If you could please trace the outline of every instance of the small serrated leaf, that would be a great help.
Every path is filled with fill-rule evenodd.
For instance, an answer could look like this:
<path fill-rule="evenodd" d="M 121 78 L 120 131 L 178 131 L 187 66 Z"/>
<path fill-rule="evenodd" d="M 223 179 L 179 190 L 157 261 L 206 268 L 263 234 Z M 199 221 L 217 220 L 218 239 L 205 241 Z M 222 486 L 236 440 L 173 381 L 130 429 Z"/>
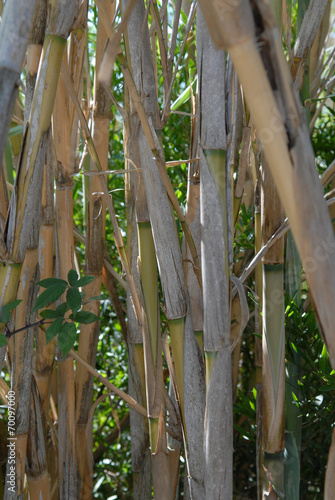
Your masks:
<path fill-rule="evenodd" d="M 58 300 L 65 291 L 68 283 L 63 280 L 59 280 L 59 281 L 63 281 L 54 286 L 50 287 L 46 290 L 40 294 L 36 301 L 35 305 L 33 309 L 33 312 L 46 306 L 48 306 Z"/>
<path fill-rule="evenodd" d="M 73 312 L 74 313 L 75 313 L 81 308 L 81 304 L 82 300 L 81 295 L 78 289 L 73 287 L 70 287 L 67 292 L 66 296 L 68 305 Z"/>
<path fill-rule="evenodd" d="M 104 298 L 100 296 L 93 296 L 86 300 L 86 302 L 95 301 L 100 301 L 104 300 Z"/>
<path fill-rule="evenodd" d="M 99 317 L 93 313 L 88 311 L 80 311 L 75 314 L 74 319 L 76 322 L 84 324 L 89 324 L 95 322 L 99 320 Z"/>
<path fill-rule="evenodd" d="M 45 319 L 54 319 L 60 316 L 59 315 L 57 312 L 58 311 L 53 310 L 45 309 L 47 310 L 44 310 L 39 313 L 42 318 Z"/>
<path fill-rule="evenodd" d="M 77 272 L 73 269 L 70 269 L 70 270 L 67 277 L 68 277 L 68 281 L 71 286 L 76 286 L 76 284 L 78 280 L 78 276 Z"/>
<path fill-rule="evenodd" d="M 5 308 L 9 308 L 7 309 L 12 310 L 18 306 L 18 305 L 23 301 L 18 299 L 16 300 L 15 300 L 9 303 L 2 307 Z"/>
<path fill-rule="evenodd" d="M 60 304 L 56 309 L 58 316 L 62 316 L 62 318 L 65 314 L 69 309 L 69 308 L 66 302 Z"/>
<path fill-rule="evenodd" d="M 7 346 L 7 340 L 5 336 L 4 335 L 0 335 L 0 348 L 5 346 L 6 344 Z"/>
<path fill-rule="evenodd" d="M 82 287 L 92 282 L 95 278 L 96 277 L 88 275 L 80 278 L 77 282 L 75 286 L 78 287 Z"/>
<path fill-rule="evenodd" d="M 59 317 L 55 319 L 55 320 L 46 331 L 46 342 L 48 343 L 60 332 L 63 322 L 63 318 L 61 317 Z"/>
<path fill-rule="evenodd" d="M 11 315 L 11 311 L 17 307 L 20 304 L 21 300 L 15 300 L 3 306 L 2 307 L 0 317 L 0 322 L 3 323 L 7 323 L 9 320 Z"/>
<path fill-rule="evenodd" d="M 37 282 L 37 286 L 38 285 L 44 288 L 56 287 L 57 286 L 63 285 L 67 286 L 68 285 L 66 281 L 61 279 L 55 278 L 48 278 Z"/>
<path fill-rule="evenodd" d="M 59 334 L 58 339 L 58 345 L 64 357 L 66 356 L 68 352 L 72 347 L 75 341 L 77 333 L 77 331 L 76 327 L 74 323 L 64 323 Z"/>

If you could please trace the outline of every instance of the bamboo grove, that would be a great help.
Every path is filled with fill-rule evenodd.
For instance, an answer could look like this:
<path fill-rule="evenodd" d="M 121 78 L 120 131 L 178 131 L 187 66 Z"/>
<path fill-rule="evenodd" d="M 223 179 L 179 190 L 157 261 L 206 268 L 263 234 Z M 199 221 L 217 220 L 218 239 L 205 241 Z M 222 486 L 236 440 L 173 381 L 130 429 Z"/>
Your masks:
<path fill-rule="evenodd" d="M 334 397 L 335 343 L 335 241 L 332 224 L 335 153 L 332 145 L 326 160 L 314 149 L 321 130 L 334 132 L 335 96 L 334 5 L 328 0 L 121 0 L 0 0 L 0 326 L 1 467 L 0 496 L 6 499 L 49 499 L 134 498 L 139 500 L 279 498 L 333 498 L 335 486 L 335 433 L 331 440 L 335 405 L 317 417 L 325 462 L 312 473 L 307 458 L 313 405 Z M 126 446 L 125 433 L 131 450 L 131 481 L 115 491 L 110 485 L 127 467 L 115 464 L 114 453 Z M 319 392 L 312 393 L 308 372 L 322 384 Z M 113 379 L 121 357 L 125 372 Z M 304 418 L 304 399 L 310 404 Z"/>

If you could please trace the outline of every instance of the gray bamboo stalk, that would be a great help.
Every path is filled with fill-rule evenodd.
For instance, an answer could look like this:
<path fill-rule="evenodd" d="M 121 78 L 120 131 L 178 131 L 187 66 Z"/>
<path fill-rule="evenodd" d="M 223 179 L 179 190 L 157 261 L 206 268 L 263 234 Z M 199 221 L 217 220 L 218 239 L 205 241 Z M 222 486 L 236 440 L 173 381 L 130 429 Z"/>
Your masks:
<path fill-rule="evenodd" d="M 8 132 L 12 116 L 12 112 L 17 95 L 20 80 L 20 76 L 28 42 L 37 0 L 8 0 L 5 5 L 0 28 L 0 162 L 2 162 Z"/>
<path fill-rule="evenodd" d="M 296 40 L 294 48 L 294 56 L 300 59 L 305 57 L 310 50 L 322 21 L 324 13 L 329 2 L 328 0 L 310 0 L 308 8 L 304 16 L 302 24 L 300 29 L 299 34 Z"/>
<path fill-rule="evenodd" d="M 133 490 L 134 500 L 145 500 L 151 496 L 151 455 L 149 447 L 149 431 L 148 420 L 144 418 L 137 412 L 130 409 L 130 425 L 133 480 Z M 128 367 L 129 389 L 129 395 L 146 407 L 144 372 L 143 349 L 143 337 L 134 312 L 129 289 L 127 289 L 127 327 Z M 130 242 L 128 246 L 128 256 L 136 288 L 140 295 L 141 289 L 138 268 L 138 241 L 136 213 L 135 209 L 138 190 L 136 194 L 137 174 L 129 174 L 127 184 L 126 196 L 128 237 Z M 131 140 L 132 134 L 129 130 L 131 122 L 125 124 L 125 136 L 129 137 L 129 141 L 125 141 L 125 153 L 136 165 L 140 161 L 137 144 Z M 149 215 L 142 210 L 141 219 L 149 221 Z M 129 102 L 126 97 L 126 107 L 129 108 Z M 143 365 L 138 364 L 139 359 Z"/>
<path fill-rule="evenodd" d="M 229 49 L 245 94 L 267 160 L 286 213 L 290 219 L 291 227 L 311 291 L 322 335 L 329 353 L 332 366 L 335 367 L 335 346 L 333 332 L 335 304 L 335 262 L 333 257 L 335 246 L 335 241 L 327 207 L 323 199 L 323 193 L 315 166 L 315 161 L 308 130 L 300 105 L 297 100 L 282 49 L 279 36 L 274 26 L 272 15 L 267 4 L 261 1 L 257 2 L 265 30 L 262 35 L 269 41 L 271 52 L 266 58 L 267 45 L 263 46 L 265 51 L 260 55 L 254 39 L 255 27 L 251 7 L 248 1 L 241 0 L 233 10 L 225 0 L 221 3 L 226 14 L 223 18 L 220 11 L 210 9 L 216 4 L 210 1 L 206 8 L 207 21 L 210 23 L 217 47 L 225 47 Z M 284 116 L 282 117 L 275 101 L 272 76 L 277 82 L 276 92 L 281 93 L 281 100 L 284 105 Z M 306 214 L 310 215 L 306 225 Z"/>
<path fill-rule="evenodd" d="M 139 145 L 140 156 L 150 218 L 164 298 L 167 318 L 170 322 L 177 320 L 188 321 L 187 314 L 189 314 L 189 302 L 180 247 L 175 224 L 166 190 L 156 166 L 155 161 L 141 125 L 139 125 L 137 134 L 135 138 Z M 145 16 L 144 2 L 140 0 L 135 6 L 128 24 L 129 47 L 130 51 L 133 76 L 145 110 L 152 124 L 153 129 L 160 129 L 160 125 L 155 83 L 148 31 L 142 27 Z M 197 377 L 190 377 L 191 383 L 188 388 L 182 381 L 178 389 L 190 391 L 190 396 L 185 394 L 185 398 L 190 397 L 202 383 Z M 199 471 L 189 469 L 189 475 L 201 485 L 203 481 L 203 468 L 199 468 L 201 476 L 197 477 Z M 201 456 L 202 453 L 202 436 L 198 435 L 198 449 Z M 160 146 L 157 142 L 156 147 L 159 151 L 160 157 L 164 162 L 164 157 Z M 193 357 L 193 366 L 199 363 L 199 358 Z M 198 375 L 201 371 L 199 367 L 193 373 Z M 185 354 L 183 339 L 181 340 L 181 347 Z M 184 354 L 178 353 L 183 363 Z M 198 418 L 199 414 L 193 414 L 193 418 Z M 192 467 L 191 459 L 188 466 Z M 179 373 L 182 379 L 184 373 Z M 194 498 L 204 498 L 202 495 Z M 203 422 L 202 415 L 200 426 Z"/>
<path fill-rule="evenodd" d="M 225 109 L 225 53 L 215 49 L 201 12 L 197 13 L 197 40 L 200 118 L 200 151 L 201 165 L 200 176 L 201 236 L 201 252 L 204 307 L 204 347 L 206 359 L 207 392 L 205 430 L 205 479 L 206 497 L 215 500 L 220 498 L 231 499 L 233 492 L 232 403 L 232 388 L 230 331 L 228 245 L 226 195 L 226 166 L 225 162 L 226 140 Z"/>

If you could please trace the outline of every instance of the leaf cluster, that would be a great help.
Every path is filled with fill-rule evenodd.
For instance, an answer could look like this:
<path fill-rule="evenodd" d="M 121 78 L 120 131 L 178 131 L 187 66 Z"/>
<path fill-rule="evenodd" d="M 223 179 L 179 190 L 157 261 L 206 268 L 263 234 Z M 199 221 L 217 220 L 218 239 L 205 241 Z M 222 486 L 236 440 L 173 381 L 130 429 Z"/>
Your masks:
<path fill-rule="evenodd" d="M 64 358 L 75 343 L 77 332 L 77 324 L 89 324 L 99 320 L 98 316 L 89 311 L 82 310 L 83 302 L 85 295 L 81 288 L 87 285 L 95 279 L 94 276 L 88 276 L 79 277 L 75 270 L 71 269 L 68 274 L 68 281 L 56 278 L 48 278 L 36 283 L 45 289 L 38 297 L 32 311 L 35 312 L 42 309 L 39 313 L 42 319 L 33 326 L 50 324 L 46 330 L 46 340 L 48 344 L 58 334 L 58 344 Z M 3 306 L 0 312 L 0 322 L 6 324 L 10 320 L 11 311 L 19 305 L 22 300 L 16 300 Z M 53 309 L 47 308 L 59 300 L 65 293 L 66 300 Z M 1 334 L 0 339 L 0 347 L 6 345 L 7 341 L 7 337 Z M 93 297 L 85 301 L 100 300 L 100 297 Z M 17 332 L 9 332 L 11 336 Z M 26 325 L 27 328 L 33 325 Z"/>
<path fill-rule="evenodd" d="M 87 324 L 95 322 L 99 319 L 96 315 L 89 311 L 85 311 L 81 310 L 85 294 L 79 289 L 94 280 L 94 276 L 87 276 L 79 277 L 76 271 L 71 269 L 68 274 L 68 282 L 64 280 L 55 278 L 48 278 L 37 283 L 46 290 L 41 293 L 36 301 L 33 311 L 36 311 L 52 304 L 61 298 L 62 295 L 66 294 L 66 301 L 57 306 L 56 309 L 44 309 L 40 312 L 40 316 L 45 320 L 53 320 L 46 331 L 46 339 L 48 344 L 58 334 L 58 345 L 64 357 L 72 347 L 75 341 L 77 333 L 77 323 L 82 324 Z M 98 300 L 94 297 L 88 300 Z"/>

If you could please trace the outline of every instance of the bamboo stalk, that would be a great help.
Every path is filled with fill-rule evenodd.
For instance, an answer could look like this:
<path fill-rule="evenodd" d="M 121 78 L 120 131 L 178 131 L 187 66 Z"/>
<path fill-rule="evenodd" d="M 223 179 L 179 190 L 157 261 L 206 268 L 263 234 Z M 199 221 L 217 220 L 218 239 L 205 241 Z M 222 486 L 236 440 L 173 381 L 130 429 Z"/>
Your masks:
<path fill-rule="evenodd" d="M 200 204 L 202 233 L 201 238 L 201 251 L 204 309 L 204 347 L 206 366 L 206 413 L 204 438 L 205 462 L 205 490 L 206 498 L 232 498 L 233 478 L 232 453 L 232 387 L 230 333 L 230 294 L 229 283 L 228 242 L 226 154 L 227 143 L 225 123 L 226 119 L 225 88 L 225 53 L 215 50 L 201 12 L 197 14 L 197 36 L 200 121 Z"/>
<path fill-rule="evenodd" d="M 33 379 L 32 388 L 32 392 L 30 412 L 30 427 L 27 445 L 27 462 L 28 466 L 26 471 L 27 475 L 28 490 L 31 498 L 42 498 L 46 500 L 50 500 L 51 496 L 50 489 L 50 485 L 47 468 L 47 459 L 44 439 L 43 408 L 41 402 L 38 396 L 37 387 Z"/>
<path fill-rule="evenodd" d="M 128 257 L 135 280 L 137 291 L 141 290 L 138 262 L 139 256 L 139 235 L 140 225 L 146 224 L 150 225 L 141 171 L 136 174 L 126 176 L 127 237 L 128 241 Z M 149 437 L 149 419 L 143 419 L 138 413 L 131 411 L 130 416 L 131 447 L 132 459 L 134 500 L 144 500 L 151 495 L 152 486 L 151 473 L 151 457 Z M 128 324 L 127 335 L 128 357 L 129 394 L 137 399 L 143 406 L 147 407 L 145 371 L 144 360 L 143 337 L 136 318 L 131 301 L 130 290 L 127 292 L 127 308 Z M 124 123 L 125 138 L 124 147 L 126 157 L 132 159 L 137 165 L 140 161 L 137 142 L 132 140 L 132 126 L 136 127 L 136 121 L 128 118 Z M 125 109 L 130 117 L 130 103 L 128 91 L 126 92 L 125 103 Z M 150 263 L 157 281 L 156 258 L 154 253 L 154 264 Z M 125 167 L 130 168 L 128 160 Z M 157 290 L 156 292 L 155 303 L 157 302 Z M 126 45 L 128 42 L 128 37 L 126 37 Z"/>
<path fill-rule="evenodd" d="M 84 288 L 87 297 L 99 295 L 101 290 L 105 237 L 105 217 L 106 211 L 103 197 L 99 193 L 100 183 L 96 176 L 88 178 L 87 209 L 87 232 L 85 254 L 85 274 L 95 276 L 95 280 Z M 76 394 L 76 425 L 78 480 L 80 487 L 79 497 L 87 499 L 92 497 L 93 482 L 93 471 L 91 465 L 90 455 L 93 442 L 87 442 L 86 435 L 89 412 L 92 404 L 93 388 L 93 378 L 82 365 L 78 365 L 76 372 L 75 386 Z M 110 120 L 110 100 L 97 80 L 97 73 L 99 69 L 104 45 L 106 41 L 106 34 L 101 23 L 98 18 L 97 34 L 95 83 L 94 90 L 93 139 L 97 145 L 97 151 L 103 171 L 108 169 L 109 128 Z M 97 346 L 100 330 L 98 322 L 87 325 L 82 325 L 80 330 L 78 354 L 91 365 L 95 365 Z M 86 32 L 84 28 L 79 34 L 81 38 L 72 45 L 79 53 L 71 58 L 74 63 L 80 61 L 77 71 L 71 71 L 77 78 L 77 90 L 79 87 L 79 83 L 82 72 L 83 57 L 86 49 Z M 84 306 L 84 310 L 90 311 L 98 316 L 100 307 L 99 302 L 93 301 Z M 109 4 L 106 14 L 111 17 L 115 11 L 113 5 Z M 75 108 L 73 104 L 73 114 Z"/>
<path fill-rule="evenodd" d="M 33 329 L 29 328 L 26 330 L 18 333 L 9 339 L 8 352 L 11 366 L 12 380 L 12 389 L 15 393 L 16 409 L 15 407 L 16 418 L 15 435 L 16 439 L 15 452 L 15 473 L 16 477 L 15 486 L 15 494 L 11 495 L 13 489 L 9 489 L 8 476 L 6 476 L 6 485 L 5 498 L 20 498 L 24 491 L 25 466 L 29 424 L 29 415 L 31 388 L 32 366 L 33 347 L 34 343 Z M 28 250 L 22 266 L 20 278 L 20 283 L 17 294 L 17 299 L 22 301 L 15 310 L 14 319 L 16 329 L 25 328 L 27 323 L 32 323 L 30 313 L 36 292 L 33 287 L 36 276 L 38 253 L 36 246 L 32 250 Z"/>
<path fill-rule="evenodd" d="M 6 3 L 5 9 L 2 18 L 0 33 L 0 87 L 1 89 L 0 96 L 0 162 L 2 163 L 8 131 L 11 122 L 12 114 L 18 90 L 17 81 L 19 80 L 30 32 L 37 0 L 23 0 L 15 1 L 13 0 Z"/>
<path fill-rule="evenodd" d="M 62 279 L 67 279 L 67 275 L 70 269 L 74 268 L 73 206 L 73 184 L 71 176 L 73 169 L 73 156 L 71 150 L 72 143 L 71 139 L 73 127 L 77 128 L 70 100 L 67 94 L 64 82 L 60 78 L 58 85 L 55 106 L 53 116 L 53 129 L 55 152 L 57 161 L 56 180 L 56 214 L 57 248 L 56 255 L 58 267 L 57 276 Z M 76 448 L 75 385 L 73 360 L 69 358 L 58 363 L 58 409 L 59 427 L 61 431 L 58 435 L 59 487 L 59 495 L 64 498 L 77 497 L 77 486 L 76 475 L 77 465 Z M 72 67 L 72 59 L 68 64 L 67 54 L 64 52 L 63 63 Z M 73 73 L 74 82 L 78 77 L 77 73 Z M 77 71 L 81 74 L 81 68 L 80 63 Z M 67 8 L 64 3 L 63 8 Z M 72 53 L 72 58 L 76 54 Z"/>
<path fill-rule="evenodd" d="M 216 35 L 218 46 L 228 47 L 247 100 L 259 137 L 280 197 L 291 224 L 293 234 L 311 290 L 321 330 L 329 353 L 332 366 L 335 366 L 335 346 L 332 335 L 334 320 L 333 316 L 335 309 L 335 283 L 332 277 L 335 273 L 335 265 L 332 254 L 335 243 L 332 233 L 328 212 L 323 200 L 322 193 L 314 163 L 314 159 L 306 128 L 294 96 L 291 83 L 277 33 L 272 26 L 271 16 L 264 7 L 267 16 L 262 18 L 269 31 L 267 36 L 273 48 L 273 56 L 269 60 L 276 58 L 277 75 L 281 82 L 280 91 L 287 110 L 285 118 L 293 134 L 290 141 L 285 131 L 286 129 L 275 101 L 269 80 L 266 74 L 263 63 L 253 37 L 254 23 L 248 2 L 245 0 L 241 18 L 242 24 L 236 25 L 235 11 L 228 8 L 226 17 L 222 18 L 219 13 L 207 8 L 205 15 L 213 14 L 212 18 L 208 18 L 208 22 L 220 22 Z M 324 243 L 327 248 L 326 259 L 319 260 L 320 242 Z M 308 211 L 310 215 L 310 224 L 306 228 L 305 215 Z"/>

